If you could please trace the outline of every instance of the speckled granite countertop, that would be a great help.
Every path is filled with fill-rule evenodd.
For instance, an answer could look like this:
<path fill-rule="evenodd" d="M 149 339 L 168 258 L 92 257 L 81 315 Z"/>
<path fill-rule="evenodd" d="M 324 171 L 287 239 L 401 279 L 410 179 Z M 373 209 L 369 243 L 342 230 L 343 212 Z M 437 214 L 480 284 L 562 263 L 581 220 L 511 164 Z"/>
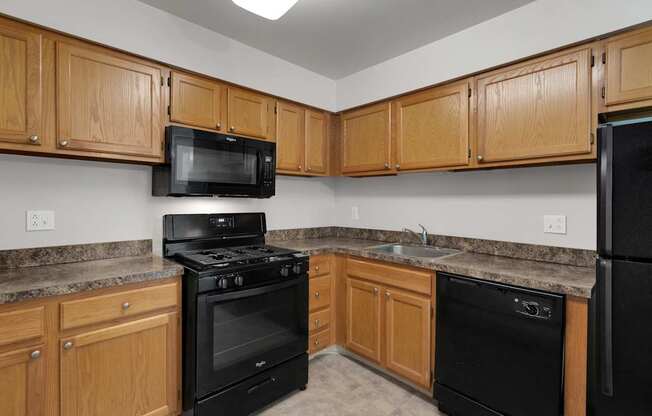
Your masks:
<path fill-rule="evenodd" d="M 590 298 L 592 289 L 595 283 L 595 269 L 591 267 L 582 267 L 484 254 L 461 252 L 434 259 L 428 259 L 376 252 L 369 248 L 386 243 L 381 241 L 343 238 L 319 238 L 317 239 L 287 240 L 269 240 L 268 244 L 297 250 L 313 255 L 333 253 L 344 254 L 420 267 L 432 270 L 448 272 L 522 287 L 585 298 Z"/>
<path fill-rule="evenodd" d="M 173 277 L 183 273 L 183 267 L 175 263 L 154 255 L 145 255 L 85 261 L 70 263 L 17 268 L 0 270 L 0 304 L 12 303 L 24 300 L 59 295 L 63 295 L 132 283 L 163 279 Z"/>

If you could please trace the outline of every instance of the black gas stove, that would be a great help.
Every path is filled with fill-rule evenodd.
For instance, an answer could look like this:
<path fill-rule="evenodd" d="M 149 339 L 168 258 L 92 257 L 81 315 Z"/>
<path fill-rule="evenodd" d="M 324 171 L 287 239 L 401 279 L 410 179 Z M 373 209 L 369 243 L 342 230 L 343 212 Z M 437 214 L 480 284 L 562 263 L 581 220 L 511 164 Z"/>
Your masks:
<path fill-rule="evenodd" d="M 308 311 L 308 256 L 292 250 L 266 245 L 264 237 L 266 230 L 265 215 L 261 213 L 165 215 L 163 249 L 164 255 L 184 265 L 183 298 L 183 416 L 247 415 L 297 388 L 305 388 L 307 383 Z"/>

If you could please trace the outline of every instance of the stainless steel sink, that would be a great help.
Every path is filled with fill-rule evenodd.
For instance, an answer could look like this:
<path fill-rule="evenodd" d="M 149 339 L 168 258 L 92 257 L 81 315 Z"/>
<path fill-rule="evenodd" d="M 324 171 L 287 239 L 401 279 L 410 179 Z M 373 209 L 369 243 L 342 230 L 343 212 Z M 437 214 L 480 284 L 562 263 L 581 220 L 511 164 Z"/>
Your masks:
<path fill-rule="evenodd" d="M 426 258 L 436 258 L 459 253 L 459 250 L 441 248 L 430 246 L 420 246 L 397 244 L 387 244 L 370 248 L 369 250 L 378 252 L 398 255 L 402 256 Z"/>

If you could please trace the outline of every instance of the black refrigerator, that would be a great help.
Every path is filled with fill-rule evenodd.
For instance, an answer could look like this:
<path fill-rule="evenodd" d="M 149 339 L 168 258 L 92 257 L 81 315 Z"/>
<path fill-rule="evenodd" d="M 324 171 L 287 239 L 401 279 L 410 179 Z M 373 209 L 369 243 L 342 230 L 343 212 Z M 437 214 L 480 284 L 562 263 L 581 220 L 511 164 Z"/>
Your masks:
<path fill-rule="evenodd" d="M 590 304 L 588 390 L 589 416 L 652 416 L 652 117 L 602 124 L 598 130 L 598 235 L 597 281 Z"/>

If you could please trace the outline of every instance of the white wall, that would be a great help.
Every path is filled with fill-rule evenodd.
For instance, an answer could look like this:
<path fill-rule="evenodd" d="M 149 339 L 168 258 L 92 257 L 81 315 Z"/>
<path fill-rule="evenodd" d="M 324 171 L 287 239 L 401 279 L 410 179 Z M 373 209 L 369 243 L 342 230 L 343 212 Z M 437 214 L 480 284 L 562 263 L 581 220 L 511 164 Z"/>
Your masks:
<path fill-rule="evenodd" d="M 450 36 L 353 74 L 337 81 L 337 109 L 341 110 L 452 79 L 539 53 L 598 36 L 652 19 L 652 0 L 539 0 Z"/>
<path fill-rule="evenodd" d="M 268 200 L 216 198 L 168 198 L 151 196 L 151 167 L 111 163 L 8 155 L 0 155 L 0 250 L 5 249 L 153 238 L 155 250 L 160 251 L 163 214 L 262 211 L 267 213 L 268 229 L 276 229 L 329 226 L 335 223 L 333 178 L 300 178 L 278 177 L 276 196 Z M 54 210 L 56 229 L 51 231 L 25 232 L 25 210 Z"/>
<path fill-rule="evenodd" d="M 359 179 L 345 178 L 338 179 L 335 186 L 336 223 L 341 226 L 400 230 L 404 227 L 418 229 L 417 223 L 422 223 L 431 233 L 578 248 L 594 249 L 596 238 L 596 165 L 576 165 L 487 171 L 407 174 L 397 176 Z M 567 235 L 543 234 L 543 218 L 544 214 L 567 215 Z M 351 211 L 353 206 L 358 206 L 360 219 L 353 221 Z"/>
<path fill-rule="evenodd" d="M 335 82 L 325 77 L 182 19 L 135 0 L 1 0 L 0 12 L 38 24 L 161 61 L 307 104 L 330 110 L 335 109 Z"/>

